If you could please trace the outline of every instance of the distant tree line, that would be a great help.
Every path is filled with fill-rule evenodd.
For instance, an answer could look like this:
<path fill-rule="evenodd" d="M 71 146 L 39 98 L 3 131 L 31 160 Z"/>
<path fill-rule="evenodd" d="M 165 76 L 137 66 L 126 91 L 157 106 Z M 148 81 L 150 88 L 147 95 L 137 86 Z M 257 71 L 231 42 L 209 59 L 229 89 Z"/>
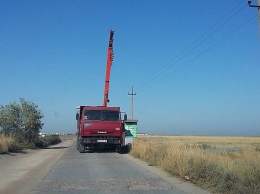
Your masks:
<path fill-rule="evenodd" d="M 40 109 L 39 110 L 37 105 L 31 102 L 29 102 L 22 98 L 20 98 L 20 103 L 18 103 L 14 102 L 4 106 L 0 104 L 0 134 L 13 137 L 20 143 L 25 144 L 34 144 L 38 141 L 40 129 L 44 126 L 41 120 L 44 116 Z"/>

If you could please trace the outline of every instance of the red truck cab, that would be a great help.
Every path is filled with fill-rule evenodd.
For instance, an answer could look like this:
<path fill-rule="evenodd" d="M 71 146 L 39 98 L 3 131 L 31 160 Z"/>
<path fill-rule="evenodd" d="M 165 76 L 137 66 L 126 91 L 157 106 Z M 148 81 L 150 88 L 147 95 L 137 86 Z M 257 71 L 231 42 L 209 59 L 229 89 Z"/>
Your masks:
<path fill-rule="evenodd" d="M 77 123 L 77 148 L 81 153 L 87 150 L 93 150 L 99 148 L 109 148 L 116 149 L 119 153 L 124 142 L 124 123 L 121 119 L 120 107 L 89 106 L 78 106 L 79 111 L 76 115 Z"/>

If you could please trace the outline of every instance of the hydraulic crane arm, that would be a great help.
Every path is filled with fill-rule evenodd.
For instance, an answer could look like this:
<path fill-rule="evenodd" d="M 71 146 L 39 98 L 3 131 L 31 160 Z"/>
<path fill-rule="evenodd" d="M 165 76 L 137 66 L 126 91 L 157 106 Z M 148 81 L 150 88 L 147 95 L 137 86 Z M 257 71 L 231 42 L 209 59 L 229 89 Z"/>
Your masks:
<path fill-rule="evenodd" d="M 104 91 L 104 99 L 103 106 L 106 107 L 107 107 L 107 104 L 109 101 L 108 97 L 109 89 L 110 73 L 113 60 L 114 56 L 113 51 L 113 39 L 114 31 L 112 30 L 110 30 L 110 37 L 109 41 L 108 52 L 106 68 L 105 86 Z"/>

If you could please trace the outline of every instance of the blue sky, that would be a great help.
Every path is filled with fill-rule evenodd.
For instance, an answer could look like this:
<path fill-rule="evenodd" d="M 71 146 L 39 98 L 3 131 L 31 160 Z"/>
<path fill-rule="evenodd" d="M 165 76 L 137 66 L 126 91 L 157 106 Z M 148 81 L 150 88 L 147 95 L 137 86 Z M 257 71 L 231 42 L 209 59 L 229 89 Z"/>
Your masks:
<path fill-rule="evenodd" d="M 247 7 L 247 1 L 230 0 L 211 1 L 205 0 L 195 1 L 159 0 L 107 1 L 103 0 L 95 1 L 85 1 L 81 0 L 71 1 L 53 1 L 47 0 L 25 1 L 0 0 L 0 104 L 5 105 L 15 101 L 18 102 L 20 97 L 37 104 L 44 114 L 44 123 L 43 132 L 76 132 L 75 114 L 77 105 L 102 105 L 108 41 L 110 28 L 115 31 L 114 40 L 114 60 L 111 72 L 109 106 L 120 106 L 122 111 L 126 111 L 131 119 L 131 102 L 129 94 L 133 85 L 136 94 L 134 98 L 135 119 L 139 119 L 138 130 L 145 133 L 183 135 L 260 135 L 260 38 L 257 9 Z"/>

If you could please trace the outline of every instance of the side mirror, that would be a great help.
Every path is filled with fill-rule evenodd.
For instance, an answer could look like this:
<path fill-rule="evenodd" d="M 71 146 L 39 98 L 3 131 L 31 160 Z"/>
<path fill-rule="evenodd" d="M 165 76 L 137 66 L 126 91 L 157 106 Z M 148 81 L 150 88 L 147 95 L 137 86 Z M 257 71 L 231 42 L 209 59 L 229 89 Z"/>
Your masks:
<path fill-rule="evenodd" d="M 76 120 L 80 119 L 79 118 L 79 113 L 76 113 Z"/>
<path fill-rule="evenodd" d="M 127 114 L 125 112 L 124 117 L 124 121 L 128 120 L 127 119 Z"/>

